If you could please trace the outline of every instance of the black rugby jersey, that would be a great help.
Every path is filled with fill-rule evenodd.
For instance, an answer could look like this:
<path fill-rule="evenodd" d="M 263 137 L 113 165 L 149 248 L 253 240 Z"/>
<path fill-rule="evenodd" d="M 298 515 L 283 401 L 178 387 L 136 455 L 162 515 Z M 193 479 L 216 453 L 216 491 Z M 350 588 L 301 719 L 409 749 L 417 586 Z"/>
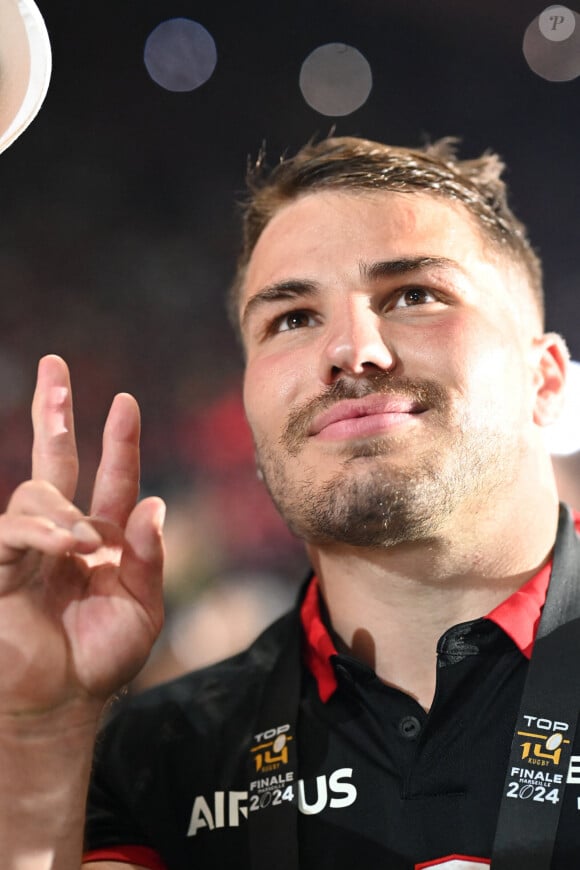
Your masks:
<path fill-rule="evenodd" d="M 488 867 L 520 698 L 550 571 L 549 565 L 487 617 L 450 628 L 439 641 L 436 697 L 428 714 L 407 694 L 383 684 L 371 669 L 347 655 L 338 654 L 321 617 L 315 582 L 310 584 L 301 606 L 269 628 L 247 651 L 227 661 L 152 690 L 130 701 L 100 737 L 89 799 L 86 860 L 119 860 L 159 870 L 185 870 L 251 866 L 248 830 L 252 813 L 295 799 L 298 803 L 297 832 L 300 870 L 319 870 L 320 866 L 352 870 L 359 862 L 368 870 L 425 870 L 475 870 Z M 555 738 L 560 723 L 529 716 L 529 729 L 521 737 L 521 763 L 511 766 L 508 794 L 518 800 L 559 803 L 567 773 L 544 760 L 556 757 Z M 290 734 L 284 718 L 255 735 L 256 710 L 277 659 L 300 654 L 289 638 L 300 617 L 307 641 L 303 658 L 296 732 Z M 580 743 L 577 739 L 572 751 L 572 779 L 564 794 L 552 869 L 569 870 L 580 857 Z M 287 843 L 274 837 L 270 843 L 273 868 Z M 287 751 L 292 739 L 297 744 L 298 769 L 290 769 Z M 286 685 L 269 687 L 279 693 L 282 705 Z"/>

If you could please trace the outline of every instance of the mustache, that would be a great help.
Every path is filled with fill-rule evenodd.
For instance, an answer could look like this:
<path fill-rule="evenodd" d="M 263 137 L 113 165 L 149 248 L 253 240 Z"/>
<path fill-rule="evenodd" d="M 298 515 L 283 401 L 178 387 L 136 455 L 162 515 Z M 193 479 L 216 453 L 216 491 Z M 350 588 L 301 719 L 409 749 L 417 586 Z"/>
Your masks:
<path fill-rule="evenodd" d="M 445 390 L 438 384 L 428 379 L 416 379 L 402 376 L 394 377 L 389 373 L 378 371 L 367 374 L 364 378 L 342 378 L 334 382 L 318 396 L 309 400 L 290 413 L 281 440 L 282 445 L 293 455 L 297 454 L 302 444 L 307 437 L 313 420 L 321 412 L 326 410 L 339 401 L 350 399 L 359 399 L 374 394 L 411 399 L 427 409 L 445 412 L 449 406 L 449 398 Z"/>

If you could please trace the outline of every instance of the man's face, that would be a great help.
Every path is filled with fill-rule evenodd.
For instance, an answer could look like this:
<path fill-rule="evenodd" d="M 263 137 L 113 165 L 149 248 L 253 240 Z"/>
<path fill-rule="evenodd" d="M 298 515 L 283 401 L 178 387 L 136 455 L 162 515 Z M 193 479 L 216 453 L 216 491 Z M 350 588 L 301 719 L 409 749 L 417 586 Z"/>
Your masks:
<path fill-rule="evenodd" d="M 477 509 L 478 504 L 515 480 L 518 463 L 532 437 L 534 405 L 531 302 L 518 272 L 492 252 L 463 207 L 430 195 L 376 192 L 327 191 L 308 194 L 278 212 L 262 233 L 251 258 L 241 305 L 242 328 L 247 354 L 244 395 L 246 411 L 254 436 L 258 463 L 275 503 L 295 534 L 314 544 L 335 542 L 376 547 L 430 537 L 451 517 Z"/>

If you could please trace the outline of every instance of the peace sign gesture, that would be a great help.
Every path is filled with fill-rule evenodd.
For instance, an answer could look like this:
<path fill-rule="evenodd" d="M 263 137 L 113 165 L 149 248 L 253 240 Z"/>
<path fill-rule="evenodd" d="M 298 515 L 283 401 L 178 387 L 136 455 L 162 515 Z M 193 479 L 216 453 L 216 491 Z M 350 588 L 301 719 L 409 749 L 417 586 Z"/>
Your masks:
<path fill-rule="evenodd" d="M 162 500 L 150 497 L 137 504 L 139 477 L 139 411 L 136 401 L 126 393 L 115 396 L 104 428 L 102 456 L 95 481 L 90 515 L 86 518 L 73 503 L 77 483 L 78 469 L 70 379 L 66 364 L 57 356 L 41 359 L 33 405 L 34 437 L 31 480 L 21 485 L 13 494 L 5 514 L 0 517 L 0 716 L 43 716 L 72 705 L 97 714 L 106 698 L 135 675 L 146 659 L 162 623 L 161 575 L 163 556 L 161 532 L 164 507 Z"/>

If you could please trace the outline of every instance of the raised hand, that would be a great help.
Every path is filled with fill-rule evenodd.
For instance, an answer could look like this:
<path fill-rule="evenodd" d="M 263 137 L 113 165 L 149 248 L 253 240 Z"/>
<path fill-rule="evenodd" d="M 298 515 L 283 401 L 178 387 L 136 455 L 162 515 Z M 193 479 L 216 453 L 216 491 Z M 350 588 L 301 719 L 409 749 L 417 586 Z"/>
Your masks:
<path fill-rule="evenodd" d="M 139 411 L 136 401 L 126 393 L 115 396 L 104 430 L 102 456 L 94 487 L 90 515 L 86 518 L 73 503 L 78 471 L 70 379 L 66 364 L 57 356 L 41 359 L 33 405 L 34 438 L 31 480 L 21 485 L 12 496 L 6 513 L 0 517 L 0 716 L 30 716 L 57 713 L 68 706 L 99 710 L 105 698 L 134 676 L 144 662 L 162 624 L 161 576 L 163 553 L 161 531 L 164 509 L 163 501 L 152 497 L 137 503 L 139 472 Z"/>

